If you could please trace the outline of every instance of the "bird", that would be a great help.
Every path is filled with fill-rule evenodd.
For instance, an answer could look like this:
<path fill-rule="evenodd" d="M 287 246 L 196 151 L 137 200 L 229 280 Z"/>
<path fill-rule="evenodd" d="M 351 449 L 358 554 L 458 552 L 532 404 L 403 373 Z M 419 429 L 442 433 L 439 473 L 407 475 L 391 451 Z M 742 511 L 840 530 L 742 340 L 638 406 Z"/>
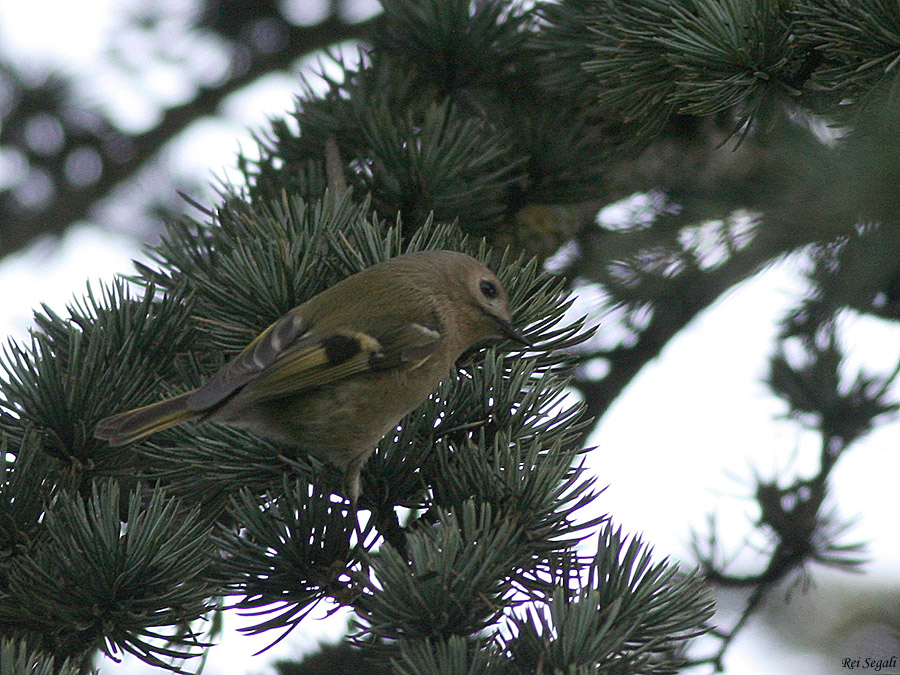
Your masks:
<path fill-rule="evenodd" d="M 404 254 L 382 261 L 346 278 L 294 308 L 266 328 L 239 353 L 198 388 L 164 400 L 102 419 L 95 425 L 94 436 L 115 446 L 131 444 L 159 431 L 193 419 L 208 420 L 246 429 L 278 443 L 295 446 L 338 468 L 343 474 L 343 489 L 354 511 L 361 492 L 360 470 L 381 439 L 422 402 L 451 374 L 460 356 L 479 345 L 508 339 L 532 347 L 532 341 L 514 327 L 506 289 L 488 267 L 465 253 L 447 250 L 431 250 Z"/>

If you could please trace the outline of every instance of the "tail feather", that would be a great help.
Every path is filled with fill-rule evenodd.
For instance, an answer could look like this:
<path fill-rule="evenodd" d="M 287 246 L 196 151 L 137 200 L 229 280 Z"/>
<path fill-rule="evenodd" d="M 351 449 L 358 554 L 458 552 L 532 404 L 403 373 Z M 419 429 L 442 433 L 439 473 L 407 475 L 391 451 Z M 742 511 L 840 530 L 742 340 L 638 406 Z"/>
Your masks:
<path fill-rule="evenodd" d="M 112 446 L 120 446 L 140 440 L 152 434 L 196 417 L 201 414 L 187 408 L 187 399 L 193 392 L 186 393 L 145 406 L 114 415 L 100 420 L 95 427 L 94 436 L 99 439 L 108 441 Z"/>

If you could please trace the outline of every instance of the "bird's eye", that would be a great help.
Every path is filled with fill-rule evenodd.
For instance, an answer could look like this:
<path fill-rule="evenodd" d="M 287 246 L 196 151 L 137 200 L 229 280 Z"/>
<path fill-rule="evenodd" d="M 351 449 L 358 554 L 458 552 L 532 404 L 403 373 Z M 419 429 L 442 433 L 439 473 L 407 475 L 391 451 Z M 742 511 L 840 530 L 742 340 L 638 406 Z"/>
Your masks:
<path fill-rule="evenodd" d="M 489 299 L 495 299 L 498 295 L 498 290 L 496 285 L 490 281 L 486 280 L 482 280 L 480 283 L 480 290 L 485 297 Z"/>

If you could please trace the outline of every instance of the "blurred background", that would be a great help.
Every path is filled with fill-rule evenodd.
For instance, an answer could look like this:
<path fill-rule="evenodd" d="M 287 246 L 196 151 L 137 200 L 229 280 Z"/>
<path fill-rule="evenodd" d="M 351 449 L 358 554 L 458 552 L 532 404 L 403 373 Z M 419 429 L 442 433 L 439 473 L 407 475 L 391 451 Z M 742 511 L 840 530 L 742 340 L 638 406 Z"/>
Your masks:
<path fill-rule="evenodd" d="M 33 310 L 43 303 L 59 312 L 92 281 L 132 272 L 132 258 L 149 262 L 142 246 L 159 240 L 165 220 L 193 209 L 181 195 L 208 206 L 220 199 L 217 186 L 243 180 L 236 162 L 255 157 L 259 132 L 294 109 L 303 76 L 313 91 L 334 64 L 321 56 L 325 48 L 352 64 L 362 39 L 376 25 L 382 8 L 375 0 L 236 2 L 228 0 L 113 0 L 0 2 L 0 333 L 26 341 Z M 589 440 L 588 464 L 606 489 L 595 506 L 653 545 L 656 555 L 698 564 L 691 532 L 703 541 L 715 513 L 718 549 L 735 554 L 734 568 L 749 575 L 768 542 L 745 539 L 762 515 L 759 487 L 786 475 L 813 476 L 822 440 L 816 429 L 801 424 L 767 383 L 782 320 L 810 291 L 816 250 L 802 247 L 765 262 L 693 314 L 615 395 Z M 842 659 L 900 654 L 900 543 L 895 525 L 900 511 L 898 425 L 890 409 L 830 474 L 829 497 L 842 522 L 854 521 L 840 542 L 866 542 L 867 562 L 854 574 L 815 564 L 771 593 L 726 654 L 724 668 L 731 675 L 842 672 Z M 267 642 L 238 634 L 242 617 L 227 613 L 224 643 L 210 651 L 204 673 L 270 673 L 278 659 L 297 659 L 344 633 L 347 615 L 314 618 L 270 651 L 254 656 Z M 849 383 L 860 373 L 887 376 L 900 360 L 900 325 L 868 313 L 847 311 L 840 314 L 841 373 Z M 618 313 L 597 285 L 575 282 L 575 313 L 589 314 L 600 325 L 599 340 L 621 345 L 640 332 L 640 314 Z M 592 225 L 600 232 L 617 232 L 660 210 L 658 193 L 641 191 L 599 209 Z M 709 266 L 724 257 L 721 223 L 691 230 Z M 720 592 L 720 620 L 728 626 L 739 617 L 749 592 L 737 588 Z M 572 258 L 586 259 L 584 240 L 565 243 L 545 261 L 550 270 L 571 270 Z M 100 663 L 103 673 L 151 671 L 149 667 L 127 658 L 124 664 Z M 884 398 L 896 402 L 900 388 L 888 377 Z M 741 221 L 733 221 L 729 229 L 739 250 Z M 601 380 L 608 362 L 587 362 Z M 589 396 L 584 386 L 571 395 Z"/>

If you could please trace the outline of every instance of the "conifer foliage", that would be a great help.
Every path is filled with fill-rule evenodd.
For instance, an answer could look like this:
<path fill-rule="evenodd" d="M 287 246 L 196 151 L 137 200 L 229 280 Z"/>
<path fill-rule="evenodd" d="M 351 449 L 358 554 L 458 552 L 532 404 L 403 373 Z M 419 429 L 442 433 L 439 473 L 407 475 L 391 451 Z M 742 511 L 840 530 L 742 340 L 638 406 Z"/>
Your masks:
<path fill-rule="evenodd" d="M 651 572 L 618 535 L 600 538 L 597 561 L 581 561 L 576 547 L 607 521 L 584 513 L 597 491 L 579 463 L 583 410 L 566 399 L 564 371 L 570 350 L 587 336 L 579 321 L 568 322 L 564 289 L 532 260 L 495 255 L 500 279 L 509 287 L 516 321 L 539 346 L 523 354 L 500 346 L 466 356 L 454 376 L 380 444 L 364 473 L 363 508 L 371 511 L 360 542 L 353 539 L 346 506 L 333 492 L 341 485 L 335 471 L 308 458 L 288 459 L 280 448 L 246 433 L 205 424 L 174 428 L 120 451 L 93 440 L 89 429 L 102 416 L 190 386 L 283 312 L 349 274 L 403 252 L 437 247 L 467 250 L 488 262 L 492 251 L 461 233 L 459 227 L 426 221 L 408 238 L 376 217 L 367 198 L 355 203 L 350 192 L 311 203 L 285 192 L 281 201 L 252 203 L 235 195 L 205 222 L 173 222 L 166 240 L 153 251 L 157 267 L 141 267 L 142 296 L 117 283 L 70 306 L 67 318 L 44 312 L 30 344 L 7 348 L 2 424 L 9 462 L 3 491 L 6 550 L 1 613 L 10 634 L 39 652 L 80 663 L 94 651 L 129 652 L 159 666 L 205 648 L 200 620 L 221 600 L 252 613 L 247 630 L 282 636 L 322 600 L 352 605 L 359 616 L 358 642 L 400 649 L 400 660 L 417 673 L 445 650 L 456 663 L 500 663 L 529 634 L 536 643 L 508 662 L 523 673 L 547 657 L 563 668 L 608 660 L 664 666 L 666 650 L 699 629 L 711 606 L 699 581 L 664 564 Z M 593 628 L 609 636 L 569 654 Z M 551 636 L 552 654 L 533 649 Z M 571 612 L 584 615 L 568 636 Z M 674 622 L 666 615 L 671 602 L 678 606 Z M 401 525 L 396 509 L 412 509 Z"/>
<path fill-rule="evenodd" d="M 716 630 L 722 649 L 703 660 L 720 668 L 726 645 L 777 582 L 803 574 L 811 561 L 849 568 L 860 564 L 858 547 L 838 541 L 844 526 L 825 509 L 828 475 L 844 451 L 898 407 L 886 394 L 897 373 L 842 382 L 838 313 L 847 307 L 896 321 L 897 237 L 886 227 L 851 228 L 859 217 L 897 225 L 896 70 L 899 36 L 896 2 L 832 0 L 576 0 L 530 3 L 495 0 L 383 0 L 384 18 L 356 61 L 329 58 L 324 92 L 307 82 L 294 113 L 258 133 L 259 157 L 238 159 L 246 184 L 222 188 L 220 204 L 174 221 L 131 280 L 90 287 L 61 314 L 42 307 L 30 339 L 4 347 L 0 388 L 0 667 L 3 673 L 88 673 L 94 653 L 132 654 L 158 667 L 189 670 L 214 639 L 217 611 L 242 612 L 245 631 L 282 639 L 318 606 L 349 605 L 357 618 L 346 644 L 373 663 L 401 674 L 674 673 L 685 663 L 685 643 L 709 630 L 714 607 L 705 582 L 754 589 L 735 631 Z M 381 441 L 362 474 L 361 530 L 354 529 L 336 469 L 245 432 L 210 424 L 183 424 L 121 449 L 93 439 L 93 427 L 103 417 L 195 387 L 286 311 L 355 272 L 401 253 L 432 249 L 464 250 L 493 267 L 509 292 L 515 320 L 536 346 L 503 344 L 466 354 L 440 388 Z M 651 557 L 649 547 L 598 513 L 600 484 L 582 468 L 585 432 L 633 376 L 683 326 L 731 285 L 787 251 L 813 243 L 812 296 L 786 318 L 769 381 L 796 419 L 822 432 L 821 471 L 792 482 L 757 480 L 758 526 L 769 534 L 768 564 L 761 573 L 739 578 L 726 572 L 715 531 L 696 540 L 699 573 Z M 584 320 L 571 318 L 568 286 L 584 278 L 597 283 L 634 338 L 608 348 L 591 341 Z M 637 216 L 619 232 L 595 231 L 593 217 L 604 202 L 659 185 L 666 190 L 643 222 Z M 811 133 L 817 116 L 846 126 L 848 138 L 834 150 Z M 567 241 L 579 251 L 560 277 L 544 273 L 543 260 Z M 593 356 L 605 360 L 608 375 L 593 381 L 579 366 Z M 790 341 L 809 357 L 801 368 L 784 355 Z M 701 242 L 711 231 L 718 244 L 712 256 Z M 714 152 L 730 142 L 730 163 Z M 586 397 L 573 403 L 572 385 Z"/>

